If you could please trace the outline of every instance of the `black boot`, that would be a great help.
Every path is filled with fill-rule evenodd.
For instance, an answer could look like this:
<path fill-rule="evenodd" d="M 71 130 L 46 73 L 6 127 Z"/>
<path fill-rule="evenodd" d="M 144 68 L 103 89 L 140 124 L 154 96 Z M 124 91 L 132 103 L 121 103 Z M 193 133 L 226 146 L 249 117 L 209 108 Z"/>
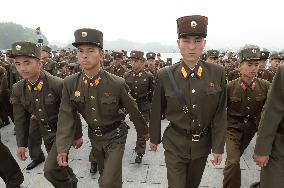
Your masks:
<path fill-rule="evenodd" d="M 26 170 L 30 170 L 34 168 L 40 164 L 45 161 L 45 158 L 44 158 L 40 160 L 34 160 L 27 166 Z"/>
<path fill-rule="evenodd" d="M 91 163 L 90 173 L 93 174 L 95 174 L 97 171 L 97 163 Z"/>
<path fill-rule="evenodd" d="M 135 160 L 135 163 L 139 163 L 138 164 L 142 163 L 143 154 L 138 153 Z"/>
<path fill-rule="evenodd" d="M 260 182 L 256 182 L 254 183 L 249 187 L 252 188 L 260 188 Z"/>

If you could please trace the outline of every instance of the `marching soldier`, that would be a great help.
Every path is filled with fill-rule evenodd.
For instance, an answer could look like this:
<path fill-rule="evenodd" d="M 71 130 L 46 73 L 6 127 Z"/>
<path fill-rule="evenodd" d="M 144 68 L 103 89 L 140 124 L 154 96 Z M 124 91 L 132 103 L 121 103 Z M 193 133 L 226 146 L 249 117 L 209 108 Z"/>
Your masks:
<path fill-rule="evenodd" d="M 269 69 L 273 74 L 274 77 L 279 66 L 282 59 L 281 55 L 278 53 L 274 53 L 270 55 L 269 59 L 270 65 L 271 65 Z"/>
<path fill-rule="evenodd" d="M 219 65 L 205 62 L 199 59 L 205 46 L 205 39 L 207 35 L 207 28 L 208 18 L 204 16 L 196 15 L 182 17 L 177 19 L 178 44 L 182 58 L 180 62 L 168 67 L 159 70 L 157 74 L 157 82 L 154 93 L 151 112 L 150 129 L 151 150 L 157 151 L 157 146 L 161 141 L 161 116 L 163 113 L 170 123 L 164 133 L 162 142 L 165 150 L 165 158 L 167 169 L 168 184 L 170 188 L 196 188 L 199 186 L 208 156 L 212 149 L 214 159 L 211 161 L 215 165 L 219 165 L 222 160 L 222 154 L 224 150 L 226 119 L 226 74 L 224 68 Z"/>
<path fill-rule="evenodd" d="M 55 142 L 58 114 L 62 91 L 62 79 L 51 75 L 45 71 L 41 71 L 40 52 L 40 48 L 36 46 L 36 44 L 28 42 L 17 42 L 12 45 L 12 54 L 15 59 L 15 65 L 19 73 L 24 79 L 13 85 L 11 100 L 13 105 L 14 117 L 14 122 L 16 129 L 16 138 L 18 147 L 17 151 L 17 155 L 20 160 L 26 160 L 25 149 L 28 145 L 29 129 L 29 122 L 32 116 L 38 123 L 38 129 L 40 130 L 40 134 L 43 138 L 48 155 L 44 169 L 44 176 L 56 187 L 65 187 L 71 188 L 76 187 L 77 180 L 70 167 L 63 168 L 59 167 L 56 161 L 57 154 Z M 82 145 L 82 133 L 80 121 L 78 114 L 72 114 L 77 121 L 75 122 L 77 130 L 75 135 L 69 134 L 69 136 L 75 140 L 73 144 L 76 149 Z"/>
<path fill-rule="evenodd" d="M 156 58 L 156 54 L 153 52 L 148 52 L 146 55 L 147 62 L 145 63 L 148 65 L 147 69 L 155 78 L 158 69 L 157 68 L 155 58 Z"/>
<path fill-rule="evenodd" d="M 227 94 L 228 98 L 227 107 L 227 130 L 226 145 L 227 157 L 223 174 L 224 174 L 223 187 L 226 188 L 241 188 L 241 181 L 240 158 L 257 131 L 262 109 L 265 102 L 270 83 L 267 81 L 256 77 L 259 69 L 259 61 L 261 57 L 261 51 L 257 48 L 247 48 L 240 51 L 239 56 L 239 63 L 240 77 L 228 83 L 227 88 Z"/>
<path fill-rule="evenodd" d="M 281 65 L 278 69 L 275 76 L 271 86 L 269 94 L 264 107 L 261 119 L 259 124 L 259 128 L 253 157 L 256 164 L 261 167 L 260 184 L 260 188 L 277 188 L 284 187 L 284 146 L 283 142 L 284 138 L 284 92 L 283 88 L 284 84 L 284 65 Z"/>
<path fill-rule="evenodd" d="M 117 76 L 123 77 L 126 71 L 126 69 L 122 66 L 123 58 L 123 53 L 119 51 L 114 51 L 112 54 L 113 59 L 112 64 L 111 66 L 107 68 L 107 70 L 108 72 L 113 74 Z"/>
<path fill-rule="evenodd" d="M 271 54 L 267 51 L 261 51 L 261 57 L 259 63 L 259 69 L 257 77 L 260 78 L 261 78 L 270 82 L 272 82 L 274 76 L 272 72 L 271 71 L 266 69 L 267 59 L 269 58 L 269 54 Z"/>
<path fill-rule="evenodd" d="M 56 62 L 52 60 L 51 59 L 51 48 L 47 46 L 42 46 L 41 51 L 41 60 L 43 65 L 42 66 L 43 70 L 44 70 L 48 72 L 52 75 L 56 75 L 57 71 L 56 70 Z"/>
<path fill-rule="evenodd" d="M 142 114 L 147 123 L 149 122 L 150 114 L 150 110 L 152 99 L 152 94 L 154 85 L 153 84 L 153 76 L 151 73 L 147 72 L 143 69 L 144 62 L 145 60 L 143 56 L 144 56 L 144 52 L 133 50 L 130 54 L 129 58 L 132 65 L 132 70 L 126 73 L 125 76 L 125 80 L 131 91 L 131 95 L 135 100 L 138 106 L 138 108 Z M 135 151 L 137 154 L 135 161 L 135 163 L 141 163 L 142 161 L 143 155 L 145 154 L 146 144 L 145 140 L 142 135 L 137 134 L 137 139 L 136 144 Z"/>
<path fill-rule="evenodd" d="M 98 30 L 86 28 L 75 30 L 75 42 L 71 44 L 77 48 L 78 62 L 83 70 L 81 73 L 74 74 L 64 79 L 62 96 L 62 100 L 59 113 L 58 127 L 56 137 L 56 142 L 58 154 L 58 164 L 61 166 L 67 166 L 67 155 L 73 140 L 71 136 L 75 132 L 73 113 L 78 111 L 88 123 L 88 135 L 90 139 L 93 151 L 96 157 L 100 174 L 99 183 L 100 187 L 107 188 L 122 188 L 122 159 L 124 152 L 128 129 L 124 121 L 125 115 L 124 108 L 128 111 L 133 121 L 139 135 L 144 135 L 145 140 L 149 137 L 147 125 L 140 113 L 134 100 L 129 94 L 129 90 L 124 79 L 109 73 L 101 68 L 101 63 L 103 59 L 103 33 Z"/>
<path fill-rule="evenodd" d="M 58 62 L 57 65 L 57 72 L 56 76 L 61 78 L 63 79 L 68 76 L 70 75 L 70 70 L 68 68 L 68 63 L 65 61 L 60 61 L 62 62 Z"/>
<path fill-rule="evenodd" d="M 206 61 L 206 62 L 211 63 L 217 63 L 217 61 L 219 57 L 219 51 L 217 50 L 208 50 L 207 53 L 206 58 L 207 56 Z"/>

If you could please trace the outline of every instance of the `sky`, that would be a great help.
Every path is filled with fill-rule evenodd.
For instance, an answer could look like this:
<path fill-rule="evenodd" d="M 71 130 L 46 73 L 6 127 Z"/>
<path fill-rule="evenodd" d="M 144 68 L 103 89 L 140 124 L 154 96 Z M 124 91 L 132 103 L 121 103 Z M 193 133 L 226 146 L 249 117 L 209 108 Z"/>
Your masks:
<path fill-rule="evenodd" d="M 183 16 L 200 14 L 208 17 L 208 24 L 207 47 L 217 49 L 231 48 L 232 49 L 241 47 L 247 44 L 254 44 L 272 50 L 280 50 L 284 49 L 284 26 L 283 22 L 284 14 L 284 1 L 280 0 L 176 0 L 99 0 L 51 0 L 47 1 L 37 0 L 10 0 L 8 1 L 1 1 L 0 22 L 14 22 L 22 25 L 26 27 L 35 28 L 40 26 L 43 33 L 51 44 L 55 43 L 64 45 L 70 43 L 74 40 L 74 30 L 81 28 L 93 28 L 102 31 L 104 35 L 104 40 L 110 40 L 125 39 L 136 42 L 158 42 L 164 44 L 176 45 L 177 36 L 176 29 L 176 19 Z"/>

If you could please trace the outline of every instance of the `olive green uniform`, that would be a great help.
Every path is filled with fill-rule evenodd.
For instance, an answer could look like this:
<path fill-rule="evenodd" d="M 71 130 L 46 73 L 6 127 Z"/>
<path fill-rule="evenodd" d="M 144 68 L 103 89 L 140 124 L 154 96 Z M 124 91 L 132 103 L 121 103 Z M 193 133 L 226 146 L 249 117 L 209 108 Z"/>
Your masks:
<path fill-rule="evenodd" d="M 268 81 L 271 83 L 273 79 L 274 75 L 270 70 L 265 70 L 267 69 L 260 71 L 259 70 L 257 77 Z"/>
<path fill-rule="evenodd" d="M 284 78 L 284 66 L 280 65 L 273 81 L 267 98 L 259 125 L 259 129 L 257 139 L 256 138 L 255 154 L 259 156 L 269 156 L 269 160 L 267 166 L 263 167 L 261 171 L 261 188 L 277 188 L 284 187 L 284 146 L 283 142 L 284 138 Z"/>
<path fill-rule="evenodd" d="M 62 168 L 57 165 L 57 154 L 55 142 L 55 138 L 57 127 L 57 122 L 62 90 L 62 79 L 51 75 L 43 70 L 36 84 L 32 86 L 27 80 L 22 80 L 16 83 L 13 87 L 11 99 L 13 104 L 13 107 L 16 131 L 16 138 L 18 147 L 27 147 L 28 143 L 30 118 L 31 114 L 35 116 L 38 122 L 37 126 L 40 131 L 40 134 L 43 138 L 48 154 L 44 169 L 44 176 L 56 187 L 72 187 L 77 180 L 70 167 Z M 82 136 L 81 127 L 78 114 L 74 114 L 75 118 L 77 118 L 76 133 L 76 138 L 78 139 Z"/>
<path fill-rule="evenodd" d="M 131 91 L 131 95 L 135 100 L 138 106 L 138 108 L 142 114 L 147 123 L 149 122 L 150 114 L 150 110 L 152 99 L 153 90 L 154 90 L 153 76 L 151 73 L 144 71 L 146 70 L 142 70 L 138 73 L 133 72 L 135 71 L 130 71 L 125 74 L 125 80 Z M 137 135 L 137 139 L 136 143 L 135 152 L 141 154 L 145 154 L 146 144 L 146 142 L 142 135 Z"/>
<path fill-rule="evenodd" d="M 108 68 L 107 69 L 108 72 L 118 76 L 120 77 L 124 77 L 126 71 L 121 65 L 118 67 L 117 67 L 113 65 Z"/>
<path fill-rule="evenodd" d="M 56 138 L 57 149 L 58 153 L 67 153 L 72 143 L 72 137 L 69 136 L 75 134 L 73 113 L 79 112 L 87 122 L 88 126 L 88 135 L 92 144 L 92 148 L 96 156 L 100 174 L 99 183 L 100 187 L 105 188 L 117 188 L 122 186 L 122 161 L 128 129 L 127 125 L 124 123 L 125 113 L 122 109 L 124 108 L 127 110 L 134 121 L 134 124 L 139 135 L 145 135 L 148 131 L 146 123 L 138 109 L 133 98 L 128 94 L 129 90 L 124 80 L 124 79 L 109 73 L 101 69 L 96 77 L 91 79 L 86 76 L 82 73 L 76 73 L 64 79 L 62 99 L 59 113 L 58 126 Z"/>
<path fill-rule="evenodd" d="M 6 188 L 19 188 L 19 186 L 23 183 L 24 179 L 24 177 L 19 166 L 9 150 L 2 142 L 1 139 L 1 134 L 0 137 L 0 177 L 2 178 L 6 185 Z"/>
<path fill-rule="evenodd" d="M 242 82 L 241 77 L 228 83 L 227 88 L 228 101 L 227 102 L 227 130 L 226 145 L 227 157 L 224 172 L 223 188 L 240 188 L 241 184 L 240 158 L 254 136 L 257 131 L 258 125 L 260 118 L 262 109 L 266 99 L 266 97 L 270 84 L 268 81 L 262 79 L 256 78 L 254 80 L 250 86 L 246 86 L 245 82 Z"/>
<path fill-rule="evenodd" d="M 43 62 L 42 69 L 48 72 L 52 75 L 56 75 L 57 71 L 56 64 L 56 62 L 51 60 L 52 59 L 48 59 L 48 61 L 44 63 Z"/>
<path fill-rule="evenodd" d="M 157 82 L 154 93 L 151 112 L 150 127 L 150 142 L 158 145 L 161 141 L 161 116 L 163 113 L 170 122 L 170 124 L 164 132 L 162 141 L 165 152 L 165 158 L 167 169 L 168 184 L 170 188 L 195 188 L 199 185 L 206 163 L 207 157 L 211 151 L 217 154 L 222 154 L 224 150 L 226 119 L 226 99 L 225 72 L 224 68 L 219 65 L 199 61 L 196 65 L 193 71 L 182 61 L 168 67 L 172 73 L 177 85 L 186 101 L 188 112 L 184 112 L 183 107 L 177 97 L 171 84 L 170 79 L 165 68 L 159 70 L 157 74 Z"/>

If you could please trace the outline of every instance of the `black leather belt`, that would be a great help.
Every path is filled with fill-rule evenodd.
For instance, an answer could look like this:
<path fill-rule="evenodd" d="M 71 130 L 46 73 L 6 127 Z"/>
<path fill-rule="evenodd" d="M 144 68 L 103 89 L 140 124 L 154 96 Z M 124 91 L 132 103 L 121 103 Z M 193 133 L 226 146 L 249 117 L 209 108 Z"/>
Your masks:
<path fill-rule="evenodd" d="M 107 133 L 108 133 L 116 129 L 121 125 L 122 121 L 118 121 L 116 122 L 115 122 L 112 124 L 108 126 L 99 127 L 94 129 L 89 126 L 90 129 L 95 135 L 100 137 Z"/>
<path fill-rule="evenodd" d="M 171 127 L 176 131 L 182 135 L 187 137 L 192 138 L 190 139 L 194 142 L 198 142 L 201 138 L 209 133 L 211 129 L 209 128 L 205 128 L 200 132 L 193 132 L 189 130 L 181 128 L 172 123 L 170 123 L 169 127 Z"/>
<path fill-rule="evenodd" d="M 246 116 L 230 116 L 232 115 L 228 116 L 231 117 L 231 118 L 236 120 L 242 123 L 247 123 L 247 122 L 255 119 L 256 117 L 248 115 Z"/>

